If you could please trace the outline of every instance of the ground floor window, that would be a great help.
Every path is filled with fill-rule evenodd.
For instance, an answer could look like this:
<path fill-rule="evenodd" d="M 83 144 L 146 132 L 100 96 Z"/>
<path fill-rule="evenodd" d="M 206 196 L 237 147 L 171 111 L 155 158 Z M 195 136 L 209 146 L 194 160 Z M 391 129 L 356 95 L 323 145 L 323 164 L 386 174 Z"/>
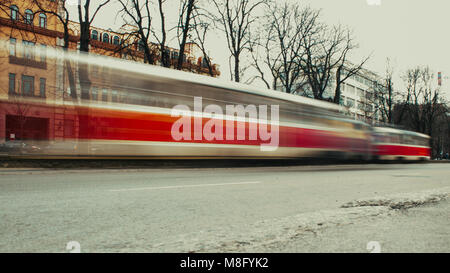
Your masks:
<path fill-rule="evenodd" d="M 6 115 L 5 134 L 6 141 L 12 140 L 12 139 L 28 141 L 39 140 L 48 140 L 49 136 L 49 119 L 43 118 L 39 118 L 31 117 L 23 115 Z"/>
<path fill-rule="evenodd" d="M 34 77 L 32 76 L 22 75 L 22 95 L 31 96 L 35 95 L 34 94 Z"/>

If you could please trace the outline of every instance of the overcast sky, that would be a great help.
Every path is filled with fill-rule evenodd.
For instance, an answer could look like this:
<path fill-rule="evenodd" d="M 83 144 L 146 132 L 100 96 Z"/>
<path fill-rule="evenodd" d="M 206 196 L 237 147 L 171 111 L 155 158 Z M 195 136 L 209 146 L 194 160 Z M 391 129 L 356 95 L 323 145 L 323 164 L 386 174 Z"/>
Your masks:
<path fill-rule="evenodd" d="M 331 23 L 341 23 L 349 26 L 354 29 L 355 36 L 360 46 L 357 56 L 363 54 L 373 54 L 366 67 L 383 75 L 385 68 L 386 58 L 390 58 L 396 72 L 398 81 L 399 74 L 409 68 L 419 65 L 428 65 L 436 72 L 441 71 L 444 76 L 450 77 L 450 0 L 382 0 L 380 5 L 368 5 L 368 0 L 302 0 L 313 7 L 322 9 L 324 21 Z M 449 95 L 450 79 L 444 80 L 443 90 Z"/>
<path fill-rule="evenodd" d="M 450 78 L 450 0 L 304 0 L 299 2 L 322 10 L 322 19 L 329 24 L 341 23 L 350 27 L 354 30 L 355 37 L 360 47 L 352 56 L 352 61 L 356 62 L 364 56 L 373 55 L 365 67 L 383 76 L 385 70 L 386 58 L 390 58 L 395 70 L 395 76 L 397 89 L 401 84 L 400 76 L 406 69 L 421 65 L 429 65 L 435 72 L 442 71 L 444 76 Z M 229 53 L 224 41 L 219 38 L 210 39 L 210 52 L 215 61 L 221 65 L 222 78 L 229 79 L 228 59 Z M 94 22 L 95 26 L 118 28 L 121 22 L 112 16 L 117 11 L 118 5 L 111 5 L 100 13 Z M 444 79 L 443 88 L 448 98 L 450 98 L 450 79 Z M 173 17 L 177 14 L 179 8 L 172 5 Z M 368 5 L 370 1 L 375 2 L 379 1 L 381 5 Z M 222 33 L 216 33 L 212 36 L 220 36 Z M 169 0 L 176 4 L 179 1 Z"/>

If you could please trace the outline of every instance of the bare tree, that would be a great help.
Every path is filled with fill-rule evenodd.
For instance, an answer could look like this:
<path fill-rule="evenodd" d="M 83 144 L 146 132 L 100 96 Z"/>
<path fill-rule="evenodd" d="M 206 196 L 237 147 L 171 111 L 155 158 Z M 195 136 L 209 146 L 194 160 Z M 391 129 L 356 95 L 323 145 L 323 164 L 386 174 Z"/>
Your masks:
<path fill-rule="evenodd" d="M 347 40 L 347 46 L 343 49 L 340 63 L 337 63 L 335 78 L 335 91 L 333 101 L 334 103 L 339 104 L 341 96 L 341 85 L 348 79 L 354 75 L 358 74 L 362 69 L 365 63 L 369 60 L 370 56 L 369 56 L 364 59 L 359 63 L 355 65 L 350 64 L 347 60 L 347 54 L 356 47 L 352 44 L 350 40 Z M 352 39 L 349 35 L 347 39 Z"/>
<path fill-rule="evenodd" d="M 203 56 L 202 60 L 203 60 L 206 65 L 208 72 L 210 76 L 214 76 L 214 74 L 212 62 L 207 50 L 206 43 L 207 35 L 210 31 L 213 24 L 212 18 L 208 14 L 207 12 L 199 8 L 195 8 L 193 12 L 194 12 L 194 16 L 192 17 L 193 23 L 193 29 L 194 31 L 193 40 L 199 47 L 202 52 Z"/>
<path fill-rule="evenodd" d="M 195 26 L 192 26 L 192 21 L 197 21 L 193 17 L 199 14 L 194 12 L 197 8 L 196 6 L 199 0 L 182 0 L 180 3 L 180 8 L 178 24 L 177 29 L 177 35 L 179 42 L 180 57 L 178 59 L 176 67 L 179 70 L 181 70 L 183 65 L 185 48 L 190 31 L 194 28 L 195 30 Z"/>
<path fill-rule="evenodd" d="M 341 92 L 340 86 L 345 80 L 359 72 L 364 64 L 368 59 L 368 57 L 364 59 L 357 65 L 351 66 L 348 61 L 348 54 L 356 48 L 351 32 L 349 29 L 340 25 L 330 27 L 323 24 L 318 24 L 318 30 L 305 35 L 305 56 L 301 62 L 302 69 L 307 79 L 310 88 L 313 94 L 315 99 L 324 99 L 323 95 L 326 89 L 331 84 L 332 80 L 336 80 L 336 87 L 333 99 L 334 102 L 339 103 Z M 345 68 L 346 72 L 343 76 L 342 71 Z"/>
<path fill-rule="evenodd" d="M 0 32 L 7 36 L 13 38 L 18 35 L 24 40 L 36 43 L 38 39 L 35 30 L 35 24 L 26 23 L 25 25 L 22 23 L 27 21 L 27 14 L 20 10 L 16 5 L 18 1 L 10 0 L 0 0 L 0 13 L 10 18 L 6 25 L 7 27 L 0 29 Z M 33 19 L 39 11 L 35 11 L 31 15 Z M 15 18 L 13 18 L 13 9 L 14 7 Z"/>
<path fill-rule="evenodd" d="M 438 130 L 436 126 L 441 118 L 444 117 L 448 110 L 442 97 L 440 87 L 435 86 L 434 82 L 435 78 L 433 73 L 429 67 L 417 67 L 412 69 L 407 70 L 404 76 L 404 80 L 406 84 L 406 91 L 405 100 L 397 104 L 394 110 L 394 115 L 399 115 L 399 112 L 404 111 L 405 113 L 399 123 L 409 129 L 418 132 L 427 134 L 431 136 L 431 145 L 433 148 L 433 153 L 436 157 L 436 148 L 434 144 L 436 140 L 435 135 Z"/>
<path fill-rule="evenodd" d="M 231 58 L 233 59 L 234 69 L 230 71 L 232 76 L 236 82 L 240 82 L 242 70 L 240 65 L 241 55 L 246 49 L 247 51 L 250 42 L 249 29 L 256 19 L 255 12 L 256 8 L 267 1 L 265 0 L 212 0 L 218 14 L 216 18 L 218 22 L 225 34 L 227 41 L 227 45 L 231 54 Z"/>
<path fill-rule="evenodd" d="M 144 62 L 147 63 L 154 64 L 154 54 L 150 46 L 150 39 L 152 23 L 150 4 L 150 0 L 144 0 L 142 3 L 138 0 L 118 0 L 122 8 L 119 12 L 126 23 L 136 27 L 136 29 L 124 34 L 129 36 L 133 39 L 138 41 L 138 49 L 142 49 L 144 53 Z M 159 0 L 160 2 L 163 0 Z"/>
<path fill-rule="evenodd" d="M 165 0 L 158 0 L 158 4 L 161 23 L 161 39 L 158 39 L 160 46 L 160 51 L 161 65 L 165 67 L 170 67 L 170 57 L 166 49 L 166 43 L 167 37 L 166 26 L 165 15 L 163 7 L 163 5 L 165 2 Z M 157 37 L 156 34 L 155 37 Z"/>
<path fill-rule="evenodd" d="M 277 89 L 278 82 L 280 69 L 276 62 L 270 62 L 266 61 L 272 57 L 269 45 L 269 38 L 270 36 L 266 33 L 264 28 L 257 28 L 255 32 L 249 27 L 249 33 L 250 37 L 252 37 L 249 41 L 249 47 L 250 55 L 252 63 L 251 66 L 256 69 L 256 74 L 249 80 L 253 81 L 256 79 L 260 79 L 265 84 L 268 89 Z M 272 76 L 272 80 L 269 79 L 270 75 Z M 266 72 L 268 71 L 264 68 L 268 68 L 269 73 Z"/>
<path fill-rule="evenodd" d="M 393 76 L 394 70 L 390 64 L 390 60 L 387 58 L 386 64 L 386 68 L 384 77 L 380 80 L 374 82 L 370 89 L 368 91 L 372 94 L 370 102 L 374 105 L 374 113 L 380 114 L 382 123 L 397 124 L 400 119 L 401 120 L 404 113 L 404 109 L 394 120 L 394 107 L 397 102 L 402 100 L 402 93 L 394 90 Z"/>
<path fill-rule="evenodd" d="M 70 14 L 67 8 L 67 0 L 61 0 L 58 5 L 58 2 L 51 2 L 43 0 L 33 0 L 33 2 L 38 8 L 40 12 L 51 15 L 56 17 L 58 21 L 62 24 L 63 28 L 63 42 L 64 40 L 63 47 L 64 49 L 68 49 L 70 45 L 69 43 L 70 41 L 69 25 L 70 19 Z M 61 8 L 61 12 L 57 9 Z"/>
<path fill-rule="evenodd" d="M 104 1 L 96 7 L 94 12 L 92 16 L 90 16 L 91 0 L 84 0 L 84 6 L 83 4 L 83 0 L 79 0 L 77 8 L 78 8 L 78 16 L 80 27 L 80 51 L 85 52 L 89 52 L 90 36 L 90 27 L 92 23 L 99 11 L 112 0 L 106 0 Z"/>
<path fill-rule="evenodd" d="M 269 81 L 266 77 L 264 71 L 264 66 L 271 72 L 272 80 L 272 88 L 276 89 L 279 80 L 285 92 L 289 93 L 293 93 L 302 88 L 304 81 L 300 63 L 305 54 L 304 47 L 304 38 L 312 32 L 317 31 L 316 27 L 320 11 L 312 9 L 308 7 L 302 8 L 297 4 L 290 4 L 286 3 L 282 5 L 267 5 L 265 20 L 269 19 L 258 32 L 256 35 L 252 33 L 252 40 L 250 43 L 250 49 L 253 60 L 253 65 L 259 73 L 261 78 L 269 89 Z M 265 53 L 261 64 L 258 55 L 260 48 Z"/>

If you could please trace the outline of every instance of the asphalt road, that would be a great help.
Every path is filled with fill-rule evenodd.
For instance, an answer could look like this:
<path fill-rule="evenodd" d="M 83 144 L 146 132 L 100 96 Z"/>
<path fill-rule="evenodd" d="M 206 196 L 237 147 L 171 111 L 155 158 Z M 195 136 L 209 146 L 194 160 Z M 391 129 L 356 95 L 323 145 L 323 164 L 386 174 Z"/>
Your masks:
<path fill-rule="evenodd" d="M 73 241 L 79 243 L 81 252 L 324 252 L 368 252 L 366 245 L 369 240 L 381 243 L 381 252 L 450 252 L 450 205 L 446 199 L 450 190 L 450 164 L 383 164 L 377 165 L 305 166 L 201 169 L 73 170 L 0 169 L 0 252 L 67 252 L 67 243 Z"/>

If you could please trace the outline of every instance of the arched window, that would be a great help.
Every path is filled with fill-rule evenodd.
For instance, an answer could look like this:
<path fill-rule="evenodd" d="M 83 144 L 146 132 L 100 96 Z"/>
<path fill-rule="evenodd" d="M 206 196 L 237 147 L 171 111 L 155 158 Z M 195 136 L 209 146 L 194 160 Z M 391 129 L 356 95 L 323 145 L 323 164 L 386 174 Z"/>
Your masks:
<path fill-rule="evenodd" d="M 144 42 L 141 40 L 139 40 L 138 45 L 138 51 L 144 51 Z"/>
<path fill-rule="evenodd" d="M 118 36 L 114 36 L 113 43 L 115 45 L 119 45 L 120 41 L 119 37 Z"/>
<path fill-rule="evenodd" d="M 31 10 L 27 9 L 25 12 L 25 23 L 28 24 L 32 24 L 33 20 L 33 12 Z"/>
<path fill-rule="evenodd" d="M 105 33 L 104 32 L 102 41 L 106 43 L 109 43 L 109 34 L 107 33 Z"/>
<path fill-rule="evenodd" d="M 39 26 L 42 28 L 47 28 L 47 16 L 45 14 L 41 13 L 39 16 Z"/>
<path fill-rule="evenodd" d="M 14 20 L 18 20 L 18 12 L 19 10 L 17 6 L 14 5 L 10 7 L 11 19 Z"/>
<path fill-rule="evenodd" d="M 98 32 L 96 30 L 92 30 L 91 35 L 91 39 L 94 40 L 98 40 Z"/>

